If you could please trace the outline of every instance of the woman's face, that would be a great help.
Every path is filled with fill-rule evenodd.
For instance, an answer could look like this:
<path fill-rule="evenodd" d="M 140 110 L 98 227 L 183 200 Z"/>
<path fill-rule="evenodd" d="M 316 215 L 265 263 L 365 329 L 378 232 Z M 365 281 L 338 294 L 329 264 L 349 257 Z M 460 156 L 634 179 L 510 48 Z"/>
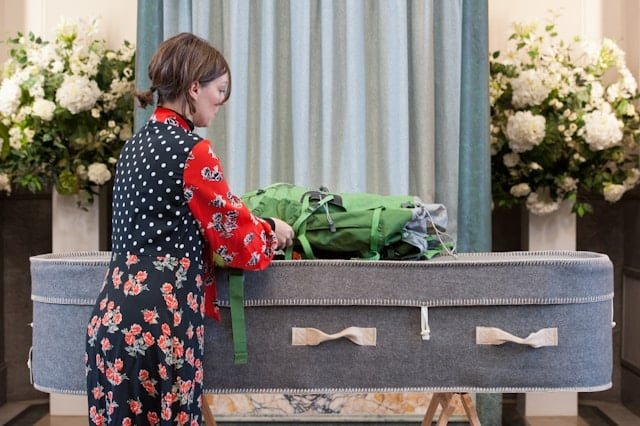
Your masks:
<path fill-rule="evenodd" d="M 227 73 L 214 80 L 202 85 L 199 83 L 193 93 L 195 100 L 196 111 L 193 115 L 192 119 L 196 127 L 208 127 L 217 114 L 218 109 L 222 106 L 225 99 L 229 84 L 229 77 Z"/>

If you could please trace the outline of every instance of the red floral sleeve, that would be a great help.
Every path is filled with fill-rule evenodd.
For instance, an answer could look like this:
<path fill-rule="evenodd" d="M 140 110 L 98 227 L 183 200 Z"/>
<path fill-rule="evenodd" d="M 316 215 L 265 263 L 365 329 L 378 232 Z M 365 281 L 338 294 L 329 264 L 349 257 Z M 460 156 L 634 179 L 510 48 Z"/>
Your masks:
<path fill-rule="evenodd" d="M 194 146 L 186 162 L 184 172 L 184 191 L 189 207 L 198 223 L 205 240 L 205 270 L 211 270 L 211 262 L 228 267 L 249 270 L 260 270 L 266 268 L 273 258 L 277 245 L 277 239 L 269 224 L 251 213 L 239 197 L 231 193 L 224 177 L 219 160 L 213 151 L 209 141 L 205 139 Z M 212 285 L 205 287 L 205 312 L 211 314 L 209 310 L 214 300 L 208 300 L 215 289 L 206 289 Z M 212 316 L 218 316 L 216 311 Z"/>

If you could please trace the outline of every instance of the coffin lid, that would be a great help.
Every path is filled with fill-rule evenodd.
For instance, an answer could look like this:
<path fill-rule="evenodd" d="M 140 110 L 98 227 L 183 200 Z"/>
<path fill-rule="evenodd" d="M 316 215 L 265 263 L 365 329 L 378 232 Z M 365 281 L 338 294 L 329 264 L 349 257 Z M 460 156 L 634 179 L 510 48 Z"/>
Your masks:
<path fill-rule="evenodd" d="M 275 261 L 264 271 L 245 271 L 245 306 L 309 305 L 432 306 L 511 305 L 590 303 L 613 299 L 613 266 L 607 255 L 585 251 L 522 251 L 518 252 L 465 253 L 422 261 L 311 260 Z M 45 303 L 93 305 L 107 269 L 111 253 L 106 251 L 53 253 L 31 257 L 32 300 Z M 221 269 L 216 271 L 220 306 L 229 306 L 228 271 Z"/>

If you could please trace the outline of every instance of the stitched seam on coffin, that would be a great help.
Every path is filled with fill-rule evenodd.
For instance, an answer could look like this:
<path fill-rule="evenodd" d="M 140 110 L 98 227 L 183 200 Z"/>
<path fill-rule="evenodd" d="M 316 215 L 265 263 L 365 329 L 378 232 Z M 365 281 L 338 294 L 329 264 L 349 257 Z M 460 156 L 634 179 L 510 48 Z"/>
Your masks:
<path fill-rule="evenodd" d="M 289 394 L 311 393 L 318 394 L 351 393 L 382 393 L 405 392 L 439 392 L 452 391 L 476 393 L 508 393 L 558 391 L 585 392 L 597 392 L 606 390 L 612 388 L 612 383 L 597 386 L 583 387 L 463 387 L 441 387 L 436 386 L 414 387 L 396 387 L 378 388 L 374 387 L 358 388 L 228 388 L 224 389 L 216 388 L 206 388 L 203 392 L 207 394 L 224 394 L 247 393 L 251 394 L 266 393 Z M 84 390 L 73 390 L 43 386 L 36 383 L 32 385 L 38 390 L 47 393 L 58 393 L 78 395 L 83 395 L 87 392 Z"/>
<path fill-rule="evenodd" d="M 458 392 L 481 393 L 512 393 L 535 392 L 546 392 L 550 391 L 559 392 L 596 392 L 606 390 L 612 388 L 612 382 L 603 385 L 595 386 L 569 387 L 496 387 L 473 387 L 461 386 L 457 387 L 451 386 L 444 387 L 440 386 L 410 387 L 373 387 L 351 388 L 228 388 L 224 389 L 216 388 L 206 388 L 203 392 L 207 394 L 221 394 L 252 393 L 256 394 L 265 393 L 288 394 L 302 394 L 300 393 L 319 394 L 352 393 L 392 393 L 399 392 L 403 393 L 414 392 Z"/>
<path fill-rule="evenodd" d="M 269 268 L 298 266 L 298 267 L 318 265 L 331 266 L 367 267 L 373 265 L 377 267 L 394 267 L 401 266 L 405 268 L 423 267 L 427 265 L 431 267 L 440 267 L 461 266 L 478 267 L 478 258 L 483 258 L 483 264 L 489 264 L 493 266 L 534 265 L 608 265 L 612 264 L 609 257 L 603 254 L 594 252 L 576 251 L 549 250 L 545 251 L 491 252 L 464 253 L 453 256 L 441 256 L 432 261 L 425 260 L 421 261 L 404 261 L 384 260 L 380 261 L 335 259 L 295 260 L 278 260 L 271 263 Z M 451 261 L 442 261 L 438 259 L 451 258 Z M 509 260 L 502 258 L 512 256 Z M 549 258 L 556 256 L 560 258 Z"/>
<path fill-rule="evenodd" d="M 576 304 L 604 302 L 613 299 L 613 292 L 605 295 L 583 297 L 561 298 L 493 298 L 471 299 L 414 300 L 406 299 L 334 299 L 330 298 L 312 299 L 273 299 L 245 300 L 244 305 L 248 307 L 286 306 L 380 306 L 417 307 L 426 306 L 430 307 L 449 306 L 480 306 L 537 305 Z M 41 303 L 67 305 L 91 305 L 95 304 L 95 299 L 79 298 L 56 297 L 32 295 L 30 300 Z M 219 306 L 229 307 L 229 300 L 219 300 Z"/>
<path fill-rule="evenodd" d="M 73 251 L 75 252 L 61 253 L 57 253 L 41 255 L 30 257 L 31 261 L 39 262 L 56 265 L 64 265 L 75 264 L 85 266 L 108 266 L 111 256 L 111 252 L 107 251 Z M 93 259 L 87 259 L 87 257 L 91 257 Z"/>
<path fill-rule="evenodd" d="M 595 303 L 612 300 L 614 296 L 613 292 L 603 295 L 580 297 L 536 298 L 485 298 L 463 299 L 430 299 L 422 300 L 400 299 L 341 299 L 325 298 L 303 299 L 251 299 L 245 300 L 244 306 L 249 307 L 282 306 L 382 306 L 417 307 L 426 306 L 430 307 L 463 306 L 481 306 L 536 305 L 582 304 Z M 219 306 L 229 307 L 229 300 L 218 300 Z"/>
<path fill-rule="evenodd" d="M 90 299 L 88 298 L 78 298 L 56 297 L 45 296 L 31 295 L 31 301 L 48 304 L 71 305 L 76 305 L 85 306 L 89 305 L 93 306 L 95 303 L 95 298 Z"/>

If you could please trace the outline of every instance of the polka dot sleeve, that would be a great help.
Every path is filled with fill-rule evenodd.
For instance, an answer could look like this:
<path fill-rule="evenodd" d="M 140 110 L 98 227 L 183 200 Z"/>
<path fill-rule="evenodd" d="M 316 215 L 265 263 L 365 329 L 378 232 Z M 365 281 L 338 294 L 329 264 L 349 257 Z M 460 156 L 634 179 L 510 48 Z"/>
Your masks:
<path fill-rule="evenodd" d="M 198 222 L 210 253 L 205 253 L 215 264 L 238 269 L 260 270 L 266 268 L 272 259 L 277 246 L 277 239 L 269 224 L 251 213 L 239 197 L 231 193 L 225 180 L 219 160 L 213 151 L 209 141 L 205 139 L 194 146 L 186 162 L 184 172 L 184 192 L 190 209 Z"/>

